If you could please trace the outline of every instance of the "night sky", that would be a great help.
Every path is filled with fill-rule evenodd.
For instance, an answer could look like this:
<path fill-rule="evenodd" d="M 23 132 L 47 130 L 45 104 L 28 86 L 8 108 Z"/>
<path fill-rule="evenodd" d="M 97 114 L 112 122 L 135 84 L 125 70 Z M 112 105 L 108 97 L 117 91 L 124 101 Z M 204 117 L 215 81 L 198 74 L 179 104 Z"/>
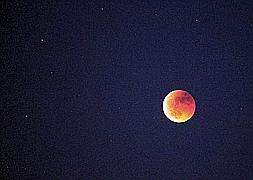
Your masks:
<path fill-rule="evenodd" d="M 3 80 L 1 84 L 1 140 L 0 179 L 99 179 L 103 180 L 142 179 L 253 179 L 253 27 L 253 1 L 217 0 L 207 1 L 188 0 L 166 1 L 158 0 L 136 1 L 119 0 L 97 1 L 93 0 L 79 1 L 13 1 L 1 2 L 1 76 Z M 196 112 L 190 121 L 182 124 L 173 123 L 167 119 L 162 110 L 162 101 L 169 92 L 176 89 L 184 89 L 192 94 L 196 102 Z"/>

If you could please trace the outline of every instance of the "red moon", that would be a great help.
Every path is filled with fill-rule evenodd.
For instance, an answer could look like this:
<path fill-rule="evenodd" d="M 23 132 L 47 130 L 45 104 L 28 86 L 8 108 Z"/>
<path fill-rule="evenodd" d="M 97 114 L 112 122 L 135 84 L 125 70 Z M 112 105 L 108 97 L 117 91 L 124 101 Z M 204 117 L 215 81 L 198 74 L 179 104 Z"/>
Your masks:
<path fill-rule="evenodd" d="M 196 104 L 194 99 L 191 94 L 186 91 L 182 90 L 175 90 L 171 92 L 164 98 L 163 105 L 163 110 L 166 117 L 172 121 L 178 123 L 182 123 L 187 121 L 192 117 L 194 113 L 196 108 Z"/>

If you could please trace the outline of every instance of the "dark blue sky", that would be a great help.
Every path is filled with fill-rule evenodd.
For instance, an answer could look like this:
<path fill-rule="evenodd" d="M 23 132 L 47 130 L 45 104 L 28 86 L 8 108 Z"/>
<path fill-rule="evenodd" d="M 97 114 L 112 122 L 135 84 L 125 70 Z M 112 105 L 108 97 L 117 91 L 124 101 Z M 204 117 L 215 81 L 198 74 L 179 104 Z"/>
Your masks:
<path fill-rule="evenodd" d="M 213 179 L 253 179 L 253 109 L 253 3 L 249 1 L 160 1 L 88 1 L 13 1 L 1 4 L 2 63 L 1 107 L 3 114 L 1 122 L 1 155 L 2 179 L 79 179 Z M 166 94 L 175 89 L 185 89 L 193 95 L 197 104 L 195 116 L 189 122 L 182 124 L 173 123 L 166 118 L 162 110 L 162 101 Z"/>

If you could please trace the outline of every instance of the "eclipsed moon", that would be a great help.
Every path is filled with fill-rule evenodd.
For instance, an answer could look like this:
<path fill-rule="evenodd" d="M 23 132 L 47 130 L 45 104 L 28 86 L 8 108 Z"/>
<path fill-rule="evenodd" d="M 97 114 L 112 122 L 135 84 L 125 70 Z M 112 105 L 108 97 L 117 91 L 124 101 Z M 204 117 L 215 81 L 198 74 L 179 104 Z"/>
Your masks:
<path fill-rule="evenodd" d="M 196 108 L 196 104 L 194 99 L 192 95 L 186 91 L 182 90 L 175 90 L 166 95 L 166 96 L 163 101 L 163 111 L 167 118 L 174 122 L 178 123 L 182 123 L 187 121 L 190 120 L 194 113 Z"/>

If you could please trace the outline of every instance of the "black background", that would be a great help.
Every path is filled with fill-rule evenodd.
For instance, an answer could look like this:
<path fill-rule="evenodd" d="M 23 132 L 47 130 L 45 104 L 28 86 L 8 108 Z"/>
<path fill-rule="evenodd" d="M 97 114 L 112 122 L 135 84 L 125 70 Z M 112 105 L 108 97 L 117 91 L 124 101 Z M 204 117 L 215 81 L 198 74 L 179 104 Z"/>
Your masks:
<path fill-rule="evenodd" d="M 205 179 L 251 179 L 253 175 L 253 139 L 252 135 L 253 71 L 253 4 L 249 1 L 161 1 L 100 1 L 89 0 L 85 1 L 10 1 L 1 3 L 1 72 L 3 80 L 1 84 L 1 153 L 1 179 L 77 179 L 192 179 L 201 177 Z M 197 104 L 196 112 L 191 121 L 183 124 L 176 124 L 166 119 L 162 111 L 162 102 L 167 93 L 175 89 L 185 89 L 193 95 Z"/>

